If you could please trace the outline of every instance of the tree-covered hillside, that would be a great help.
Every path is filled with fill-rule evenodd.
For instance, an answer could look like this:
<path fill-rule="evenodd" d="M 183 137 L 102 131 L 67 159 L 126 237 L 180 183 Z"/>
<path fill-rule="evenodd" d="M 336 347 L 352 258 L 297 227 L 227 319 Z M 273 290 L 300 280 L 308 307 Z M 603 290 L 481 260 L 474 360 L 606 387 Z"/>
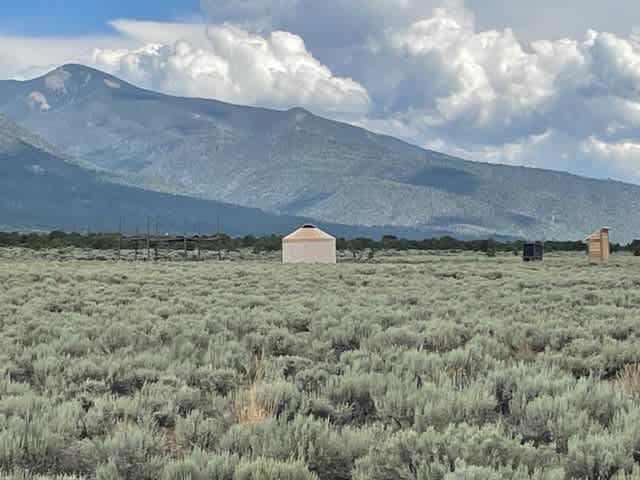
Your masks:
<path fill-rule="evenodd" d="M 83 165 L 57 155 L 56 149 L 40 137 L 27 131 L 0 114 L 0 225 L 28 230 L 32 230 L 119 231 L 122 218 L 126 233 L 145 230 L 148 217 L 165 232 L 215 232 L 220 228 L 232 235 L 260 234 L 284 234 L 312 220 L 295 216 L 271 214 L 257 209 L 147 190 L 117 183 L 118 178 L 105 172 L 87 169 Z M 400 234 L 416 235 L 408 229 L 379 229 L 324 223 L 323 227 L 339 235 L 350 237 L 360 235 L 378 237 L 390 230 L 395 230 Z"/>
<path fill-rule="evenodd" d="M 470 162 L 429 151 L 345 124 L 320 118 L 302 109 L 279 111 L 235 106 L 211 100 L 172 97 L 140 89 L 101 72 L 78 65 L 67 65 L 41 78 L 25 82 L 0 81 L 0 110 L 74 157 L 121 176 L 130 184 L 262 209 L 273 213 L 306 216 L 329 222 L 363 226 L 386 225 L 444 234 L 483 237 L 494 235 L 548 239 L 581 238 L 603 225 L 611 226 L 615 241 L 630 241 L 640 232 L 640 217 L 633 214 L 640 206 L 640 187 L 618 182 L 588 179 L 557 172 Z"/>

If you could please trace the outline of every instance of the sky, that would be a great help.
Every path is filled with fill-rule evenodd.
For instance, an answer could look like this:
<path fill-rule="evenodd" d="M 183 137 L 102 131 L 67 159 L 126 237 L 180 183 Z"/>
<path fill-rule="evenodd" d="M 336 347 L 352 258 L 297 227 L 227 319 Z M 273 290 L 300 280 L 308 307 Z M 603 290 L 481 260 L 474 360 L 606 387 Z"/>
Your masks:
<path fill-rule="evenodd" d="M 0 19 L 0 78 L 28 79 L 45 73 L 65 63 L 77 62 L 101 69 L 143 87 L 173 94 L 217 99 L 235 103 L 284 109 L 299 105 L 321 115 L 396 136 L 415 144 L 471 160 L 565 170 L 585 175 L 640 183 L 640 3 L 627 0 L 339 0 L 46 0 L 6 1 Z"/>

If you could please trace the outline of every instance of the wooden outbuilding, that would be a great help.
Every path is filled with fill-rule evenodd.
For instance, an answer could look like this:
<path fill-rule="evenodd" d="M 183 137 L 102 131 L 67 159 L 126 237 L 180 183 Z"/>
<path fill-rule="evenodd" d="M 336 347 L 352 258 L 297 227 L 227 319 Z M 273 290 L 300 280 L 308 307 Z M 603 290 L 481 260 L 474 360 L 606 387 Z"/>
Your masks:
<path fill-rule="evenodd" d="M 588 243 L 588 251 L 590 262 L 599 263 L 607 262 L 610 256 L 609 227 L 603 227 L 596 231 L 584 240 Z"/>

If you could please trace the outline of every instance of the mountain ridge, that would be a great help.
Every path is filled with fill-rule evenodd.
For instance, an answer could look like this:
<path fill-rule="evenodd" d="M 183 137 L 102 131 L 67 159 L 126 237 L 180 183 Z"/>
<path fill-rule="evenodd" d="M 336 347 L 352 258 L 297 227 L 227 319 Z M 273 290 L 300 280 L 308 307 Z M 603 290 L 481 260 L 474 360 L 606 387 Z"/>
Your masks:
<path fill-rule="evenodd" d="M 146 217 L 160 220 L 164 231 L 173 233 L 196 232 L 215 232 L 220 221 L 224 232 L 233 235 L 260 234 L 285 234 L 306 223 L 316 223 L 339 236 L 368 236 L 379 237 L 387 232 L 416 238 L 417 232 L 389 227 L 368 228 L 319 222 L 309 218 L 270 214 L 257 209 L 147 190 L 115 183 L 111 177 L 98 171 L 85 169 L 82 164 L 56 156 L 53 147 L 47 147 L 46 142 L 17 125 L 4 115 L 0 113 L 0 225 L 9 225 L 18 230 L 69 230 L 118 231 L 120 218 L 124 218 L 130 234 L 137 227 L 143 230 Z"/>
<path fill-rule="evenodd" d="M 65 65 L 39 78 L 24 82 L 0 83 L 0 110 L 70 155 L 137 186 L 261 209 L 267 212 L 316 218 L 322 221 L 361 226 L 387 225 L 431 234 L 450 233 L 463 237 L 503 236 L 548 239 L 580 238 L 603 224 L 612 224 L 614 239 L 633 240 L 640 226 L 630 213 L 640 208 L 640 187 L 623 182 L 588 178 L 566 172 L 467 161 L 429 150 L 346 123 L 325 119 L 299 107 L 282 111 L 234 105 L 215 100 L 171 96 L 139 88 L 103 72 L 79 65 Z"/>

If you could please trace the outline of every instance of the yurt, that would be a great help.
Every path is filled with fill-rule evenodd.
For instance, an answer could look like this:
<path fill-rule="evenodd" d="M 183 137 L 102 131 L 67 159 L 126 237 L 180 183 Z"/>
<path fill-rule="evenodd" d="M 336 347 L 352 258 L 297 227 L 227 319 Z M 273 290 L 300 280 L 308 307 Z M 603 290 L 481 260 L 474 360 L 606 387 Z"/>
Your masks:
<path fill-rule="evenodd" d="M 609 227 L 603 227 L 595 232 L 585 239 L 588 244 L 588 248 L 589 258 L 591 262 L 604 262 L 608 261 L 610 253 L 609 233 L 610 229 Z"/>
<path fill-rule="evenodd" d="M 282 239 L 282 255 L 283 263 L 311 263 L 336 264 L 336 238 L 330 235 L 313 225 L 308 224 L 303 226 Z"/>

